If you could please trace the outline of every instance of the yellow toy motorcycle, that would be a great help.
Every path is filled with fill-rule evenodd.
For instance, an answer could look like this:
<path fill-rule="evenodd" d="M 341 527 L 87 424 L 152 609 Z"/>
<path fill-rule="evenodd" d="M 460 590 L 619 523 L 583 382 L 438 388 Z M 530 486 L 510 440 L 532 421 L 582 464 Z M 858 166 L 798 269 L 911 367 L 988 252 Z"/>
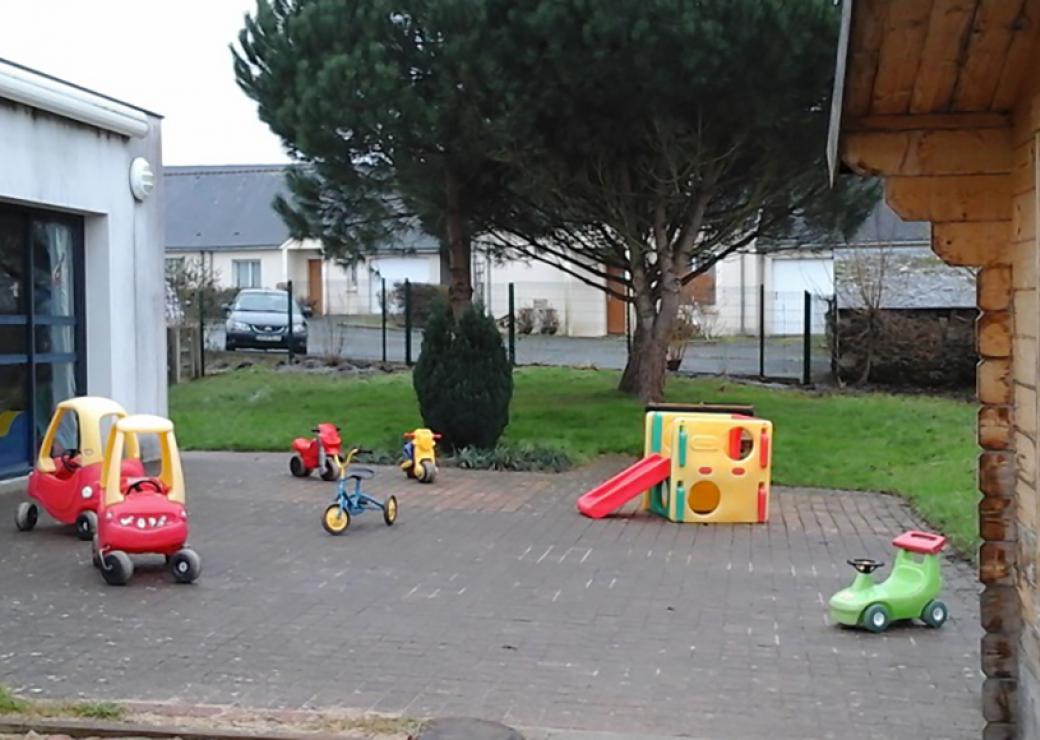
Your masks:
<path fill-rule="evenodd" d="M 433 483 L 437 472 L 435 454 L 436 440 L 441 439 L 442 435 L 434 432 L 427 428 L 420 428 L 402 435 L 408 440 L 403 447 L 404 459 L 400 466 L 409 478 L 414 478 L 423 483 Z"/>

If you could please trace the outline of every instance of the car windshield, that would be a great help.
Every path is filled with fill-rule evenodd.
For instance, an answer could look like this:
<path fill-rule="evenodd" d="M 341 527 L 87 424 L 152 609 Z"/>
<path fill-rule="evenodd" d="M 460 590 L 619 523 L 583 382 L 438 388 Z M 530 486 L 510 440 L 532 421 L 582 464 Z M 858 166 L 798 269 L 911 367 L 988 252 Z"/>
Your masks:
<path fill-rule="evenodd" d="M 242 293 L 237 298 L 233 310 L 251 312 L 285 312 L 287 308 L 287 295 L 283 293 Z M 301 310 L 298 304 L 293 301 L 293 314 L 300 314 Z"/>

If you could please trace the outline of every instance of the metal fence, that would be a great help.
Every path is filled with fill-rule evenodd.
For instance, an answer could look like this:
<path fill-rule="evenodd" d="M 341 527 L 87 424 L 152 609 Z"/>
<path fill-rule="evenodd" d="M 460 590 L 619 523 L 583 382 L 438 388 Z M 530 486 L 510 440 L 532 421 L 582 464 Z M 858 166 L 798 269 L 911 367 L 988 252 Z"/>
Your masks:
<path fill-rule="evenodd" d="M 725 375 L 824 384 L 831 376 L 831 357 L 827 339 L 833 298 L 802 291 L 774 292 L 757 285 L 748 290 L 713 289 L 710 301 L 691 297 L 681 311 L 687 322 L 689 337 L 678 336 L 670 343 L 669 354 L 679 373 Z M 507 351 L 516 365 L 550 365 L 620 369 L 626 365 L 635 314 L 621 302 L 614 304 L 602 291 L 576 284 L 562 290 L 558 284 L 527 282 L 504 284 L 491 293 L 490 311 L 501 331 Z M 306 321 L 306 355 L 315 358 L 413 364 L 422 352 L 422 328 L 434 295 L 444 288 L 403 282 L 395 286 L 384 281 L 375 287 L 376 312 L 351 315 L 311 316 Z M 207 311 L 201 373 L 205 374 L 206 355 L 227 349 L 226 320 Z M 563 296 L 566 301 L 552 299 L 552 295 Z"/>

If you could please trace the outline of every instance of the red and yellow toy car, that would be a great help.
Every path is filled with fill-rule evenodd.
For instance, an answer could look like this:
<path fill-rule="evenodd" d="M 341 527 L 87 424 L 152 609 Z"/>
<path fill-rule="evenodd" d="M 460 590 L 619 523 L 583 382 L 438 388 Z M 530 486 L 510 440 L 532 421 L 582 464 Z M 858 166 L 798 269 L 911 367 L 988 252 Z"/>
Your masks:
<path fill-rule="evenodd" d="M 91 540 L 96 530 L 105 437 L 113 424 L 128 415 L 122 406 L 113 400 L 99 397 L 75 397 L 58 404 L 40 447 L 34 468 L 28 478 L 28 495 L 31 500 L 20 504 L 16 512 L 16 525 L 19 531 L 32 530 L 38 521 L 40 505 L 54 519 L 64 524 L 74 524 L 79 539 Z M 131 439 L 127 446 L 127 459 L 123 461 L 120 472 L 124 476 L 140 476 L 144 474 L 136 441 Z"/>
<path fill-rule="evenodd" d="M 294 477 L 307 477 L 315 469 L 319 470 L 322 480 L 333 481 L 338 478 L 338 472 L 332 460 L 342 457 L 342 444 L 339 427 L 331 423 L 319 423 L 312 431 L 317 436 L 313 438 L 296 438 L 292 444 L 294 454 L 290 461 L 290 471 Z"/>
<path fill-rule="evenodd" d="M 172 422 L 162 417 L 147 415 L 131 415 L 117 421 L 107 443 L 102 476 L 103 491 L 98 508 L 98 528 L 93 547 L 93 560 L 106 582 L 112 585 L 125 585 L 133 575 L 134 565 L 129 554 L 153 553 L 165 555 L 173 579 L 182 583 L 191 583 L 200 575 L 201 565 L 198 553 L 186 546 L 189 532 L 184 479 Z M 140 435 L 153 435 L 157 438 L 161 464 L 159 475 L 124 478 L 120 475 L 120 464 L 127 449 L 138 448 Z"/>

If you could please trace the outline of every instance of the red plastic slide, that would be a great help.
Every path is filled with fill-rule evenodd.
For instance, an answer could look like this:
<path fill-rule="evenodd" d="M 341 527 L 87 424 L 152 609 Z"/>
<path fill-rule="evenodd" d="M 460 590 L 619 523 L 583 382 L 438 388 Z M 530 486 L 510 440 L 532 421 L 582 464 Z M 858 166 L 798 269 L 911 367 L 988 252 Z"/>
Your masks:
<path fill-rule="evenodd" d="M 669 478 L 671 464 L 669 459 L 658 454 L 653 454 L 643 459 L 581 496 L 577 502 L 577 508 L 583 515 L 596 519 L 604 517 L 653 486 Z"/>

